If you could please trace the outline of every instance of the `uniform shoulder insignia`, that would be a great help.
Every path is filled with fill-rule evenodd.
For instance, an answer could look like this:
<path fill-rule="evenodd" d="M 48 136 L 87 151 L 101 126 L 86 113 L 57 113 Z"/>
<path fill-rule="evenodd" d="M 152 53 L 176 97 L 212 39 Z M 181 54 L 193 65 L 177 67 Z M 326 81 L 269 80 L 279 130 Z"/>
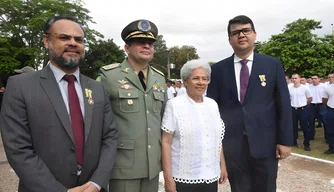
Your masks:
<path fill-rule="evenodd" d="M 156 72 L 163 76 L 166 76 L 163 74 L 164 73 L 151 66 L 152 69 Z"/>
<path fill-rule="evenodd" d="M 102 67 L 102 69 L 107 70 L 113 69 L 118 67 L 121 65 L 118 63 L 113 63 L 115 64 L 110 64 Z"/>

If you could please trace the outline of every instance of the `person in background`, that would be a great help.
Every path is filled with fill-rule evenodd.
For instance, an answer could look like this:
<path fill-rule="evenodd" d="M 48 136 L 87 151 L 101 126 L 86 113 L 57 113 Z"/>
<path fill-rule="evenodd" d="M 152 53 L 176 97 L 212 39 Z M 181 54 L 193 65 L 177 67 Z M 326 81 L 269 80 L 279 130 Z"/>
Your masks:
<path fill-rule="evenodd" d="M 332 154 L 334 154 L 334 75 L 333 73 L 328 75 L 329 83 L 325 89 L 323 93 L 322 99 L 323 103 L 327 106 L 326 123 L 327 121 L 327 140 L 329 148 L 323 153 L 327 155 Z"/>
<path fill-rule="evenodd" d="M 326 141 L 327 141 L 327 139 L 326 130 L 327 126 L 325 117 L 327 112 L 326 105 L 322 102 L 322 98 L 324 90 L 326 86 L 325 84 L 320 83 L 320 79 L 318 75 L 313 75 L 312 78 L 313 84 L 309 86 L 312 96 L 312 101 L 310 105 L 309 106 L 310 115 L 309 116 L 309 128 L 311 132 L 311 140 L 313 140 L 315 136 L 315 119 L 318 117 L 322 123 L 324 128 L 324 133 Z"/>
<path fill-rule="evenodd" d="M 298 132 L 298 122 L 299 122 L 304 135 L 304 143 L 303 141 L 305 151 L 311 151 L 310 146 L 310 131 L 308 125 L 308 119 L 309 113 L 307 109 L 307 105 L 311 103 L 312 99 L 311 91 L 310 90 L 307 86 L 300 83 L 300 78 L 299 74 L 293 74 L 292 77 L 293 86 L 289 86 L 289 90 L 292 110 L 293 126 L 294 141 L 294 145 L 297 146 Z"/>
<path fill-rule="evenodd" d="M 68 16 L 57 16 L 48 20 L 44 28 L 43 40 L 45 48 L 48 49 L 50 60 L 47 66 L 40 71 L 11 76 L 7 82 L 0 119 L 1 132 L 5 150 L 9 163 L 19 178 L 18 192 L 44 191 L 53 192 L 77 192 L 81 191 L 90 192 L 106 191 L 115 160 L 118 135 L 109 100 L 104 89 L 101 84 L 81 74 L 79 70 L 79 64 L 84 62 L 85 48 L 85 31 L 75 18 Z"/>
<path fill-rule="evenodd" d="M 176 96 L 176 92 L 174 87 L 173 86 L 173 81 L 169 80 L 167 82 L 167 88 L 168 86 L 167 92 L 168 100 L 169 100 L 175 97 Z"/>
<path fill-rule="evenodd" d="M 224 121 L 226 128 L 226 136 L 223 142 L 227 169 L 231 186 L 232 192 L 271 192 L 276 191 L 276 183 L 278 167 L 278 160 L 287 158 L 290 154 L 293 143 L 292 112 L 291 108 L 288 88 L 281 62 L 276 58 L 256 53 L 253 53 L 257 34 L 252 20 L 248 16 L 240 15 L 230 20 L 227 29 L 229 42 L 234 51 L 233 55 L 213 65 L 212 66 L 212 77 L 207 92 L 208 96 L 214 99 L 218 104 L 221 117 Z"/>
<path fill-rule="evenodd" d="M 203 96 L 204 91 L 205 91 L 210 80 L 211 70 L 209 64 L 195 64 L 187 63 L 181 69 L 181 76 L 186 88 L 186 93 L 173 99 L 168 101 L 166 107 L 161 127 L 163 131 L 162 140 L 162 153 L 165 188 L 166 192 L 217 192 L 217 182 L 221 183 L 225 183 L 227 179 L 227 173 L 222 142 L 225 129 L 223 121 L 221 120 L 217 104 L 214 100 Z"/>
<path fill-rule="evenodd" d="M 177 89 L 176 90 L 177 94 L 176 92 L 176 96 L 180 96 L 186 93 L 186 89 L 183 85 L 181 80 L 177 80 L 175 84 L 176 84 Z"/>

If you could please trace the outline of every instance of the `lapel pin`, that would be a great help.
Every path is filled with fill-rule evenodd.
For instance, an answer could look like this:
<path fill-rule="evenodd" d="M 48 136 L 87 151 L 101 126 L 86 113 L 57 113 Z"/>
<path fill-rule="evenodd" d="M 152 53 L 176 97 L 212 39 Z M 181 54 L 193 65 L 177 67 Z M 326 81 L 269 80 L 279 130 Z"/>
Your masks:
<path fill-rule="evenodd" d="M 86 88 L 85 90 L 86 96 L 88 99 L 88 103 L 91 105 L 95 104 L 94 103 L 94 101 L 92 97 L 92 91 L 91 90 Z"/>

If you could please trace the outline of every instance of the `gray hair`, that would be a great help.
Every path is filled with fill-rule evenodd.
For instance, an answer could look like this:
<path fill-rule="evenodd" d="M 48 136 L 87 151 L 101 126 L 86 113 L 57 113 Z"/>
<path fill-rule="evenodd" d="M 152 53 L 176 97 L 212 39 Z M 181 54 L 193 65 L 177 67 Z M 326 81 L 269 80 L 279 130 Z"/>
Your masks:
<path fill-rule="evenodd" d="M 188 62 L 182 66 L 180 73 L 181 77 L 181 78 L 183 82 L 190 78 L 191 73 L 196 69 L 201 68 L 203 68 L 204 69 L 208 78 L 210 79 L 211 75 L 211 68 L 209 64 L 205 63 L 206 64 L 195 62 Z"/>

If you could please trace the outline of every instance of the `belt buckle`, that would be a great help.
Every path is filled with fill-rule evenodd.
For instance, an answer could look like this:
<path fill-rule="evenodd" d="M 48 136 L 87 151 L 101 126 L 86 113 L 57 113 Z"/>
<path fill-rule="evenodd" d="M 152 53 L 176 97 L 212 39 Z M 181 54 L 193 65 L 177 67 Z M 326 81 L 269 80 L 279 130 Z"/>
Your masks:
<path fill-rule="evenodd" d="M 297 109 L 298 111 L 298 107 L 294 107 L 296 111 Z"/>

